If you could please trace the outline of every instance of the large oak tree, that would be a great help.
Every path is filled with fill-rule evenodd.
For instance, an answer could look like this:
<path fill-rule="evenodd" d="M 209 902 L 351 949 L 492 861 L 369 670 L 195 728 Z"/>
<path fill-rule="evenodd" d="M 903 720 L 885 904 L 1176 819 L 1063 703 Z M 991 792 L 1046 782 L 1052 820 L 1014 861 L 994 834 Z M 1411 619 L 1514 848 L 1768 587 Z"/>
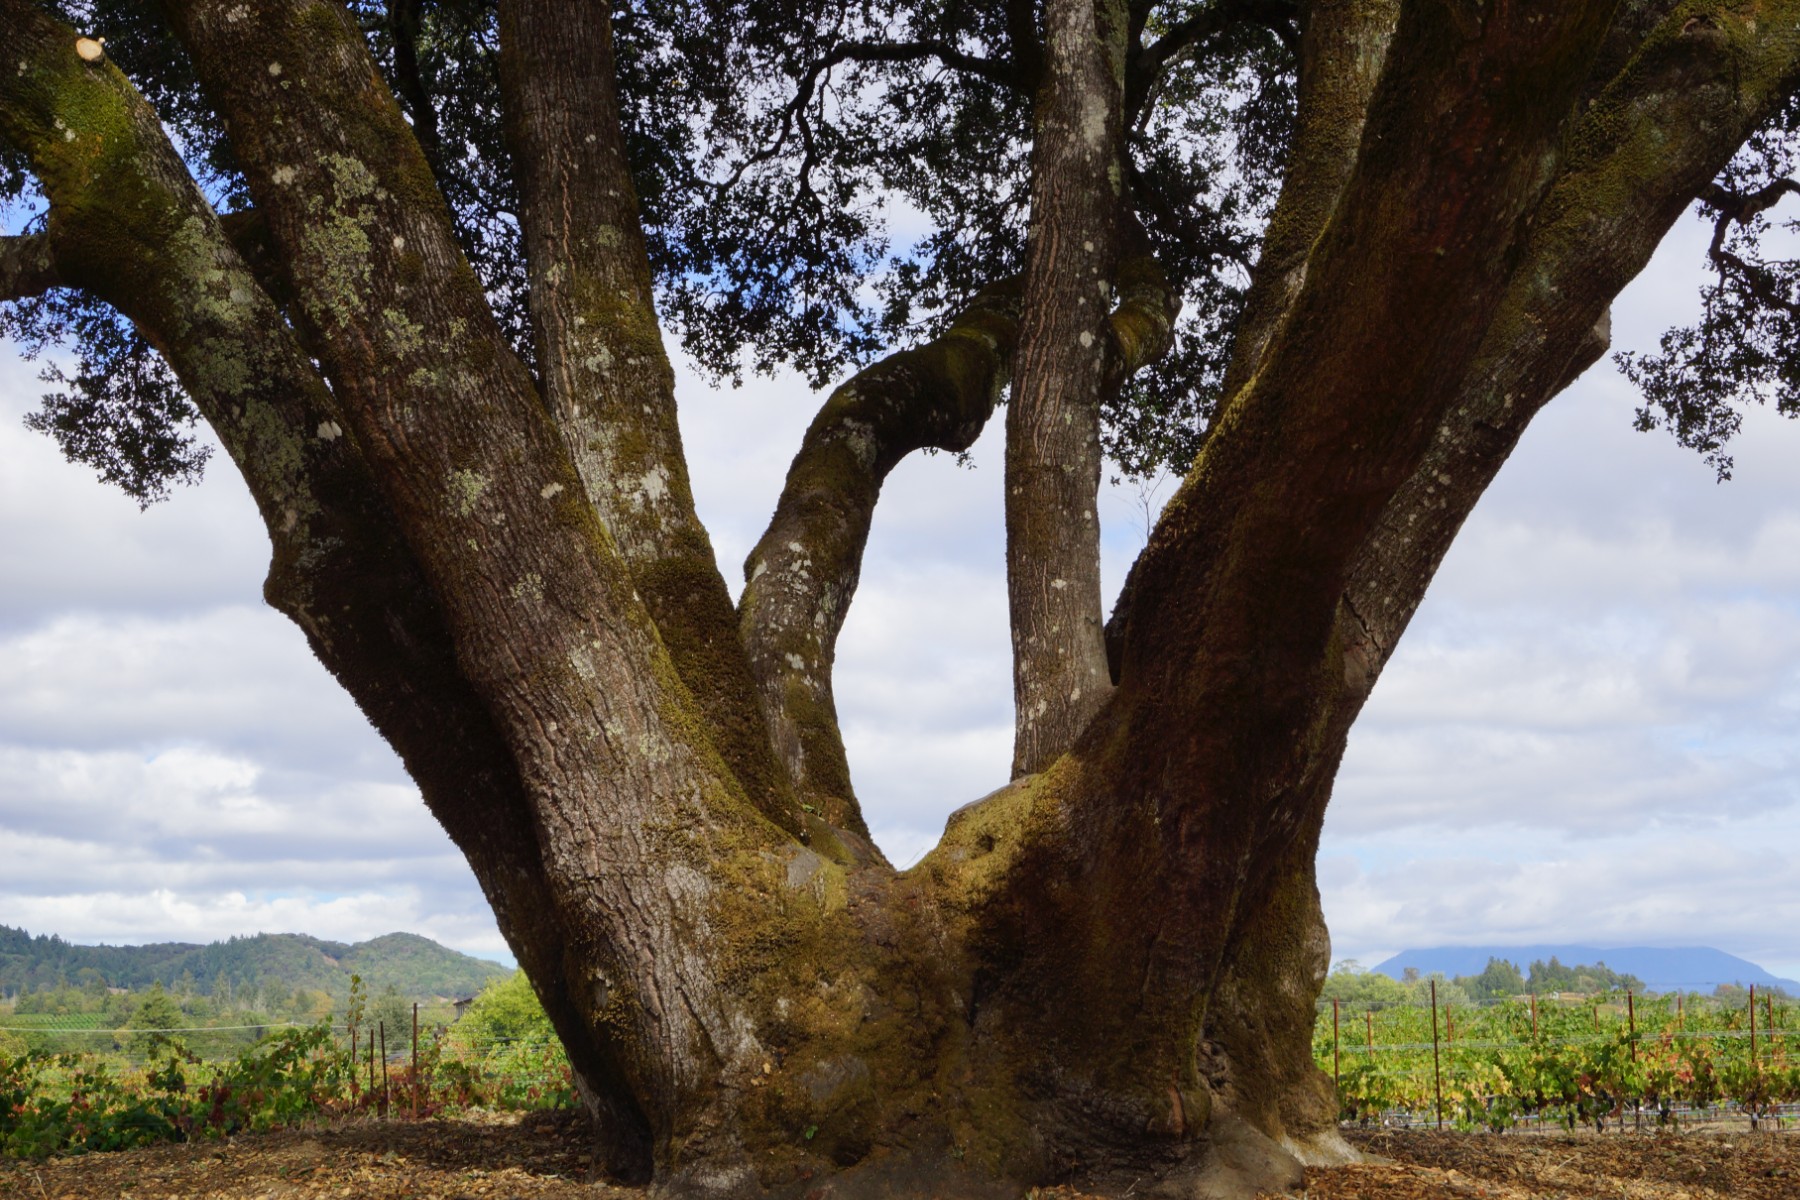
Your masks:
<path fill-rule="evenodd" d="M 878 0 L 853 5 L 730 0 L 0 2 L 9 35 L 0 91 L 6 192 L 34 216 L 0 252 L 9 333 L 72 354 L 36 423 L 143 500 L 200 465 L 184 421 L 203 418 L 251 487 L 274 547 L 266 591 L 395 749 L 472 867 L 566 1046 L 611 1175 L 671 1195 L 1005 1196 L 1059 1178 L 1162 1196 L 1240 1195 L 1346 1153 L 1309 1039 L 1328 952 L 1312 861 L 1344 739 L 1457 529 L 1535 412 L 1605 350 L 1607 306 L 1696 199 L 1719 221 L 1706 321 L 1629 367 L 1649 396 L 1642 416 L 1717 457 L 1742 396 L 1793 397 L 1794 270 L 1759 256 L 1755 238 L 1783 198 L 1800 48 L 1800 0 Z M 1003 397 L 1017 740 L 1012 784 L 957 811 L 935 851 L 900 873 L 868 842 L 835 720 L 831 665 L 883 477 L 914 450 L 967 448 Z M 735 605 L 692 503 L 663 328 L 716 372 L 790 362 L 818 380 L 845 373 L 807 433 Z M 1095 494 L 1107 452 L 1123 469 L 1185 472 L 1108 621 L 1100 611 Z M 882 206 L 911 208 L 928 232 L 898 249 L 882 243 Z"/>

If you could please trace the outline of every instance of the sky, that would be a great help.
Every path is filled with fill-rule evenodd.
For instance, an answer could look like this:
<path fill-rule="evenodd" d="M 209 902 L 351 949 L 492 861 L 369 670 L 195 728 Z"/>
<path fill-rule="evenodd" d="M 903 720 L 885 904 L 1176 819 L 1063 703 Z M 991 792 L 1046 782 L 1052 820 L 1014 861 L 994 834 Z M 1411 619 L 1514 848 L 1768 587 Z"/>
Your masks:
<path fill-rule="evenodd" d="M 1730 484 L 1666 435 L 1634 432 L 1632 390 L 1604 361 L 1550 405 L 1474 512 L 1354 730 L 1326 824 L 1318 875 L 1335 957 L 1371 965 L 1399 949 L 1455 944 L 1711 945 L 1800 978 L 1800 791 L 1800 427 L 1759 410 L 1747 418 Z M 511 961 L 475 881 L 384 744 L 259 592 L 269 547 L 245 489 L 221 453 L 202 482 L 143 512 L 21 425 L 43 388 L 10 347 L 0 345 L 0 923 L 79 942 L 197 941 L 288 930 L 348 941 L 406 929 L 471 953 Z M 839 652 L 836 688 L 854 778 L 878 843 L 904 866 L 935 842 L 948 812 L 1006 782 L 1011 732 L 998 419 L 962 467 L 950 455 L 914 456 L 889 478 Z M 716 390 L 681 369 L 682 422 L 699 506 L 733 589 L 819 396 L 791 377 Z M 1615 347 L 1649 350 L 1662 329 L 1691 315 L 1705 233 L 1688 221 L 1615 308 Z M 1108 488 L 1101 499 L 1106 587 L 1117 589 L 1168 486 Z"/>

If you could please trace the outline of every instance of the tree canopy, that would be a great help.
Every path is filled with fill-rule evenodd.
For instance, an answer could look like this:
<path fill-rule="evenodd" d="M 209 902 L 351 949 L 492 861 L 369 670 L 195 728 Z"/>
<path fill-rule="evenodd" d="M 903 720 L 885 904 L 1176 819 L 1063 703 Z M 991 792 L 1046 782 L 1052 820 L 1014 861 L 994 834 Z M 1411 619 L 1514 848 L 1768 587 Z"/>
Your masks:
<path fill-rule="evenodd" d="M 1034 63 L 1014 60 L 1008 4 L 772 4 L 691 2 L 621 6 L 615 18 L 619 97 L 664 323 L 695 363 L 717 380 L 791 366 L 819 385 L 890 350 L 937 334 L 981 289 L 1022 269 Z M 1136 18 L 1129 159 L 1135 213 L 1182 302 L 1173 347 L 1107 402 L 1103 438 L 1115 471 L 1133 477 L 1186 472 L 1217 404 L 1233 332 L 1292 143 L 1302 3 L 1193 0 L 1147 7 Z M 1644 394 L 1638 426 L 1667 429 L 1729 477 L 1728 444 L 1748 403 L 1800 412 L 1793 355 L 1800 269 L 1779 251 L 1797 219 L 1780 206 L 1790 194 L 1800 106 L 1790 102 L 1755 134 L 1695 205 L 1714 224 L 1713 279 L 1699 296 L 1700 321 L 1669 330 L 1658 355 L 1619 355 L 1619 365 Z M 428 155 L 468 254 L 517 353 L 532 356 L 516 180 L 501 122 L 498 8 L 477 0 L 350 5 Z M 49 392 L 29 423 L 143 504 L 201 476 L 209 451 L 193 434 L 199 415 L 160 355 L 109 305 L 75 289 L 57 289 L 0 308 L 0 329 L 31 357 L 45 354 Z M 222 213 L 249 213 L 252 202 L 221 122 L 162 15 L 140 0 L 46 3 L 75 28 L 91 31 L 147 97 Z M 14 228 L 41 228 L 46 198 L 16 148 L 0 164 L 0 192 Z"/>

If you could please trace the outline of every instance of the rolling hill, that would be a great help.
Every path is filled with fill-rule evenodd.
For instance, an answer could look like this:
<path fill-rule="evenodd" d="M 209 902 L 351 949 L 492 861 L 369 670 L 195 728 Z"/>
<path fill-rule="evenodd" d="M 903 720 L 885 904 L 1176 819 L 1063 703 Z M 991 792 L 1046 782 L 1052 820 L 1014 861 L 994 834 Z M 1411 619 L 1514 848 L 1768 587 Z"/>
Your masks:
<path fill-rule="evenodd" d="M 372 995 L 390 986 L 412 998 L 472 996 L 489 980 L 511 973 L 498 963 L 466 955 L 418 935 L 396 932 L 351 945 L 299 934 L 261 934 L 208 944 L 160 943 L 136 946 L 76 945 L 53 935 L 32 936 L 26 930 L 0 926 L 0 994 L 91 981 L 93 971 L 109 987 L 138 990 L 159 982 L 172 989 L 186 975 L 194 991 L 207 996 L 223 984 L 235 990 L 279 981 L 291 989 L 316 989 L 337 998 L 348 993 L 351 974 L 360 975 Z"/>

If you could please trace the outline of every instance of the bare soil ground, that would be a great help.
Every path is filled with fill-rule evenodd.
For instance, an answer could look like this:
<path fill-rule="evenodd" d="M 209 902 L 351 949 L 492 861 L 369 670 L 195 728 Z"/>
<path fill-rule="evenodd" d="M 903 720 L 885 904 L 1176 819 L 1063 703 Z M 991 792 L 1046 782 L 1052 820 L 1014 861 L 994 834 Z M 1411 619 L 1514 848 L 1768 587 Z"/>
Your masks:
<path fill-rule="evenodd" d="M 518 1122 L 442 1121 L 368 1122 L 240 1137 L 225 1142 L 162 1146 L 30 1163 L 0 1162 L 0 1197 L 40 1200 L 264 1200 L 364 1200 L 541 1200 L 640 1200 L 640 1193 L 589 1184 L 583 1122 L 571 1114 L 537 1114 Z M 1758 1133 L 1481 1135 L 1420 1132 L 1374 1132 L 1353 1134 L 1353 1142 L 1382 1161 L 1309 1172 L 1306 1200 L 1800 1200 L 1800 1133 Z M 1085 1200 L 1067 1188 L 1041 1193 L 1045 1200 Z"/>

